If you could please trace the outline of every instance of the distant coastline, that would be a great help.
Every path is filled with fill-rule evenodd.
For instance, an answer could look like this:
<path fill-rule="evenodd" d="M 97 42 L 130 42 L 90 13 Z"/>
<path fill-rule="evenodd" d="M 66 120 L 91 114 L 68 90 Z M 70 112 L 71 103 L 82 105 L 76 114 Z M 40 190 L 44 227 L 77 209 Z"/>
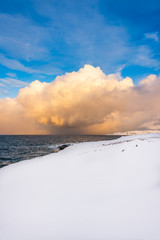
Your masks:
<path fill-rule="evenodd" d="M 160 133 L 160 130 L 134 130 L 132 131 L 118 132 L 112 134 L 115 135 L 127 136 L 132 135 L 140 135 L 151 134 Z"/>

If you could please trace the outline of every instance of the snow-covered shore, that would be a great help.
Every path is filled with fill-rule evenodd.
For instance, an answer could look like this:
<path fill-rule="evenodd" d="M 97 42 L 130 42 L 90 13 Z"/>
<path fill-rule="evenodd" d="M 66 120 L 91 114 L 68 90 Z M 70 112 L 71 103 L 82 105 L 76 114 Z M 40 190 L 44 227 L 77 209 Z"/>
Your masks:
<path fill-rule="evenodd" d="M 4 168 L 0 169 L 0 239 L 3 240 L 132 240 L 136 239 L 151 240 L 160 240 L 160 134 L 149 134 L 141 136 L 126 136 L 115 140 L 98 142 L 75 144 L 57 153 L 35 159 L 17 163 Z"/>

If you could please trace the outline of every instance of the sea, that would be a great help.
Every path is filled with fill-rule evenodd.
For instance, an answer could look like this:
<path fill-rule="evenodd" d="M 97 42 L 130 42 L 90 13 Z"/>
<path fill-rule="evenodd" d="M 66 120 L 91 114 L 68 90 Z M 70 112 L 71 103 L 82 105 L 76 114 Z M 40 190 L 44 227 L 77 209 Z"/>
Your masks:
<path fill-rule="evenodd" d="M 73 143 L 88 142 L 96 141 L 111 140 L 117 138 L 121 136 L 115 135 L 91 135 L 69 136 L 65 136 L 45 135 L 0 135 L 0 168 L 20 161 L 31 159 L 36 157 L 43 156 L 48 154 L 57 152 L 58 149 L 59 151 L 60 146 L 64 145 L 64 144 L 68 146 Z"/>

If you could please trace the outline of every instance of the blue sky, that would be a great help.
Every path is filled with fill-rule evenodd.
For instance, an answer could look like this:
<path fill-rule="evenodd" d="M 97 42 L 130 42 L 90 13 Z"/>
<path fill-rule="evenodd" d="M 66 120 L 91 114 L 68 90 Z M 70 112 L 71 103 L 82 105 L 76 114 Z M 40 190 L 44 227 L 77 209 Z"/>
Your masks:
<path fill-rule="evenodd" d="M 160 5 L 159 1 L 125 0 L 80 0 L 67 0 L 47 0 L 43 1 L 39 0 L 7 0 L 1 1 L 0 12 L 0 98 L 11 97 L 15 97 L 20 89 L 36 79 L 47 82 L 54 80 L 56 76 L 77 70 L 87 64 L 98 66 L 107 74 L 121 71 L 123 77 L 128 76 L 132 78 L 135 84 L 140 80 L 150 74 L 155 74 L 159 75 L 160 65 Z"/>

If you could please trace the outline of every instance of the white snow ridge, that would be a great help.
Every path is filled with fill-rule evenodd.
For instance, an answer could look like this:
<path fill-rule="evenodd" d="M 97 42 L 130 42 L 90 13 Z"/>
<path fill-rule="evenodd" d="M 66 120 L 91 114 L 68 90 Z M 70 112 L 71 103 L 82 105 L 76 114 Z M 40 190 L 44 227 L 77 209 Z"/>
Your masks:
<path fill-rule="evenodd" d="M 130 136 L 122 137 L 116 140 L 97 142 L 75 144 L 58 153 L 31 160 L 21 162 L 5 167 L 0 170 L 0 239 L 3 240 L 160 240 L 160 134 L 149 134 L 141 136 Z"/>

